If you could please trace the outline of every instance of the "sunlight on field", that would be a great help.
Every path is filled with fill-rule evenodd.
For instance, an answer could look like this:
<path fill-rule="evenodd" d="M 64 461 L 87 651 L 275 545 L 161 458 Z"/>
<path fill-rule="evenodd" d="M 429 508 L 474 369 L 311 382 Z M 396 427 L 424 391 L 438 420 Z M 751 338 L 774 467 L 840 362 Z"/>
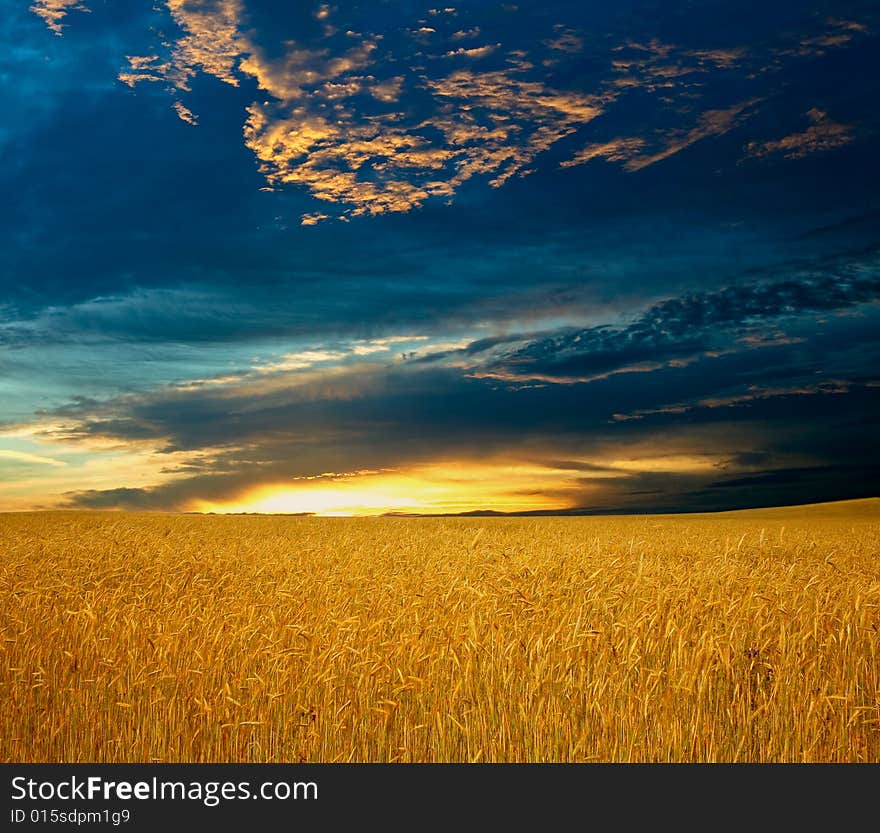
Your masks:
<path fill-rule="evenodd" d="M 357 519 L 74 513 L 0 514 L 0 760 L 20 761 L 879 761 L 880 752 L 880 500 L 818 507 L 671 517 L 452 519 Z"/>

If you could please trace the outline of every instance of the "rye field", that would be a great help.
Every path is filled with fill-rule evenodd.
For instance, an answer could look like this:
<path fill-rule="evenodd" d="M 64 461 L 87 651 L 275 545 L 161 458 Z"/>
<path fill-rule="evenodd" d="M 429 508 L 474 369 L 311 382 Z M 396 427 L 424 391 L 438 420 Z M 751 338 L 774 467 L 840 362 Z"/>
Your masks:
<path fill-rule="evenodd" d="M 817 506 L 708 515 L 565 518 L 334 518 L 57 512 L 0 514 L 0 760 L 19 762 L 880 762 L 880 500 Z"/>

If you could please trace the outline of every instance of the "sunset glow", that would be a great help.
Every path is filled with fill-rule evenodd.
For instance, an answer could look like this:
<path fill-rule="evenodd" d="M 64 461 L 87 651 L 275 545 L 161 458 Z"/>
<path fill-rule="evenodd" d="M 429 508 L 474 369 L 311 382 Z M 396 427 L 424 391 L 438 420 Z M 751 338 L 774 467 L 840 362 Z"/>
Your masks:
<path fill-rule="evenodd" d="M 300 481 L 295 484 L 278 484 L 258 488 L 229 503 L 194 502 L 193 511 L 223 513 L 311 513 L 321 516 L 369 516 L 390 513 L 430 514 L 459 513 L 480 510 L 507 512 L 564 509 L 573 505 L 573 496 L 579 493 L 571 473 L 534 466 L 494 464 L 447 464 L 418 466 L 406 472 L 373 472 L 323 476 Z"/>

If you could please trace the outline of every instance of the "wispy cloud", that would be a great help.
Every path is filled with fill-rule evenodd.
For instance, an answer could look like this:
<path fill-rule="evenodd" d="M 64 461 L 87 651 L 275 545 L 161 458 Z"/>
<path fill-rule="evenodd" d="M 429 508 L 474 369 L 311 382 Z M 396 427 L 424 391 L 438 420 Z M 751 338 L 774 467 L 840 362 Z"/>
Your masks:
<path fill-rule="evenodd" d="M 759 99 L 752 99 L 723 109 L 708 110 L 701 114 L 695 126 L 688 129 L 676 129 L 671 131 L 664 137 L 661 149 L 651 154 L 635 156 L 626 162 L 624 166 L 627 170 L 636 171 L 677 154 L 697 142 L 710 137 L 720 137 L 741 123 L 759 102 Z"/>
<path fill-rule="evenodd" d="M 780 139 L 758 142 L 752 142 L 747 145 L 746 157 L 759 158 L 778 154 L 787 159 L 799 159 L 816 153 L 839 148 L 854 140 L 854 125 L 837 123 L 831 120 L 826 112 L 813 107 L 806 115 L 811 124 L 806 130 L 786 136 Z"/>
<path fill-rule="evenodd" d="M 626 327 L 599 326 L 587 329 L 577 329 L 499 351 L 487 344 L 490 357 L 481 361 L 478 354 L 472 361 L 473 372 L 483 378 L 494 378 L 510 382 L 518 379 L 560 383 L 577 383 L 606 378 L 610 375 L 625 373 L 646 373 L 694 361 L 703 356 L 719 355 L 719 351 L 732 351 L 772 346 L 780 343 L 778 338 L 757 338 L 748 335 L 749 341 L 740 341 L 735 329 L 749 323 L 848 307 L 880 299 L 880 273 L 858 270 L 836 276 L 813 276 L 762 284 L 738 285 L 719 290 L 665 301 L 654 305 Z"/>
<path fill-rule="evenodd" d="M 562 167 L 571 167 L 584 164 L 594 159 L 603 159 L 609 162 L 629 162 L 648 144 L 645 139 L 637 137 L 626 137 L 611 140 L 607 142 L 590 144 L 579 151 L 571 158 L 560 163 Z"/>
<path fill-rule="evenodd" d="M 79 0 L 36 0 L 29 9 L 44 20 L 49 29 L 59 36 L 63 34 L 63 20 L 71 10 L 84 11 L 89 11 Z"/>
<path fill-rule="evenodd" d="M 555 27 L 557 33 L 551 38 L 543 41 L 544 45 L 550 49 L 566 53 L 578 54 L 584 49 L 584 40 L 576 31 L 568 29 L 563 25 L 560 24 Z"/>
<path fill-rule="evenodd" d="M 55 467 L 62 467 L 67 464 L 63 461 L 48 457 L 19 451 L 4 449 L 0 449 L 0 459 L 6 460 L 17 463 L 54 466 Z"/>
<path fill-rule="evenodd" d="M 773 388 L 751 385 L 742 393 L 698 399 L 693 402 L 682 402 L 649 409 L 642 409 L 625 414 L 614 414 L 612 419 L 618 422 L 660 415 L 684 414 L 699 409 L 731 408 L 750 405 L 761 400 L 806 396 L 821 396 L 847 394 L 852 388 L 851 384 L 840 380 L 801 385 L 796 387 Z"/>
<path fill-rule="evenodd" d="M 564 168 L 588 162 L 601 157 L 610 162 L 621 162 L 625 169 L 633 173 L 677 154 L 699 141 L 712 137 L 720 137 L 741 124 L 753 111 L 759 100 L 753 99 L 722 109 L 708 110 L 701 114 L 693 127 L 668 130 L 650 139 L 638 137 L 620 137 L 607 142 L 587 145 L 572 158 L 562 163 Z M 657 150 L 642 152 L 652 145 L 656 146 Z"/>
<path fill-rule="evenodd" d="M 824 23 L 824 31 L 801 37 L 797 45 L 787 50 L 793 54 L 807 56 L 824 55 L 827 51 L 848 45 L 855 39 L 870 32 L 868 26 L 862 22 L 837 18 L 828 18 Z"/>

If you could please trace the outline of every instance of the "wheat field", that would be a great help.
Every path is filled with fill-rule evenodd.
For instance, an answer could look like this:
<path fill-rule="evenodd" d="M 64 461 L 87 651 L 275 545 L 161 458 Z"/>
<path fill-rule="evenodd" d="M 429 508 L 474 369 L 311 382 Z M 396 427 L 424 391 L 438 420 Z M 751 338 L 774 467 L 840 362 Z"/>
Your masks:
<path fill-rule="evenodd" d="M 547 762 L 833 762 L 880 761 L 880 500 L 713 515 L 568 518 L 332 518 L 55 512 L 0 515 L 0 759 L 7 762 Z"/>

